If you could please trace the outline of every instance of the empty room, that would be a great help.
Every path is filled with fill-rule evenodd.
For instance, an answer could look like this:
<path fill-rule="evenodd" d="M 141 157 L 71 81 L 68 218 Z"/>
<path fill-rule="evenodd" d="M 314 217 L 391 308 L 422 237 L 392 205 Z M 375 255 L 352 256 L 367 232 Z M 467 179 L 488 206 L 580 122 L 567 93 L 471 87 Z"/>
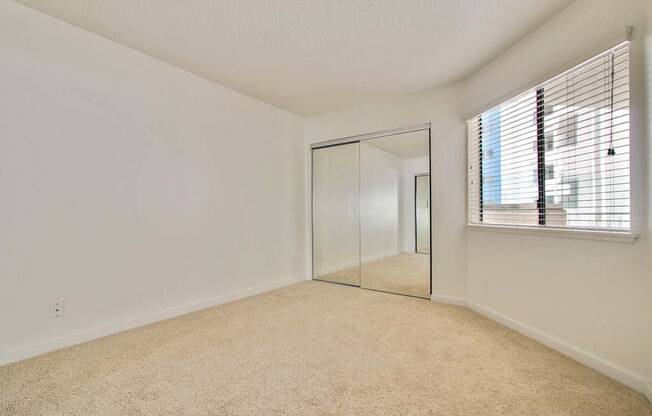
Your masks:
<path fill-rule="evenodd" d="M 253 415 L 652 416 L 652 0 L 0 0 L 0 416 Z"/>

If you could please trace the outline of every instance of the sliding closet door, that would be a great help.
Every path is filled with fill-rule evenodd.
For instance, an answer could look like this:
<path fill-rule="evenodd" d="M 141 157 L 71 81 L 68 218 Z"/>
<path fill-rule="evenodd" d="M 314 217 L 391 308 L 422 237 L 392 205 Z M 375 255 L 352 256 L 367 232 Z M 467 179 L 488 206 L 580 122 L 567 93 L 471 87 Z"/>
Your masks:
<path fill-rule="evenodd" d="M 430 240 L 429 229 L 422 226 L 420 236 L 416 236 L 417 210 L 415 206 L 416 196 L 415 176 L 429 173 L 429 134 L 425 130 L 360 141 L 360 161 L 361 287 L 371 289 L 425 298 L 430 297 L 430 260 L 429 249 L 425 252 L 417 252 L 416 241 L 420 237 L 421 241 Z M 422 214 L 429 215 L 429 205 L 421 210 Z"/>
<path fill-rule="evenodd" d="M 359 208 L 360 204 L 359 181 L 359 142 L 343 145 L 314 149 L 312 153 L 313 181 L 313 279 L 358 286 L 360 286 L 360 217 Z"/>

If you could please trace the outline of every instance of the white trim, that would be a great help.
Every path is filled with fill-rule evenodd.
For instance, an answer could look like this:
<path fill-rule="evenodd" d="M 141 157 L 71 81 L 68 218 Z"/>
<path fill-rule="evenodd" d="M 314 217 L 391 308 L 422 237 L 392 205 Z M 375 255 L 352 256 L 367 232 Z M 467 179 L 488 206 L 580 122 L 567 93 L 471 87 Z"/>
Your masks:
<path fill-rule="evenodd" d="M 386 258 L 400 255 L 402 253 L 398 250 L 389 252 L 369 257 L 363 258 L 361 263 L 357 261 L 345 264 L 325 267 L 315 271 L 315 275 L 318 277 L 322 277 L 325 275 L 337 272 L 365 264 L 375 261 L 381 260 Z"/>
<path fill-rule="evenodd" d="M 575 229 L 550 228 L 521 226 L 492 225 L 467 224 L 467 229 L 472 230 L 506 233 L 525 235 L 530 235 L 542 237 L 564 238 L 590 240 L 624 243 L 634 243 L 638 237 L 638 234 L 634 234 L 627 232 L 622 232 L 595 230 Z"/>
<path fill-rule="evenodd" d="M 344 264 L 325 267 L 320 268 L 319 270 L 315 270 L 315 274 L 317 277 L 337 272 L 358 266 L 361 264 L 357 261 L 353 262 Z"/>
<path fill-rule="evenodd" d="M 652 404 L 652 380 L 645 383 L 645 385 L 646 389 L 644 393 L 649 402 Z"/>
<path fill-rule="evenodd" d="M 401 254 L 401 250 L 396 250 L 394 251 L 388 252 L 381 254 L 376 255 L 363 258 L 361 264 L 365 264 L 367 263 L 376 261 L 391 257 L 397 256 Z"/>
<path fill-rule="evenodd" d="M 466 299 L 462 298 L 449 296 L 445 295 L 440 295 L 433 293 L 430 299 L 434 302 L 453 305 L 462 306 L 466 307 L 467 303 Z"/>
<path fill-rule="evenodd" d="M 482 305 L 468 301 L 468 307 L 474 311 L 547 346 L 562 354 L 567 356 L 640 392 L 645 394 L 650 398 L 649 384 L 642 377 L 579 348 L 571 345 L 555 337 L 546 334 L 523 323 L 517 321 L 499 313 L 492 309 Z"/>
<path fill-rule="evenodd" d="M 204 309 L 245 298 L 297 283 L 305 281 L 306 277 L 276 280 L 270 283 L 203 300 L 196 302 L 164 309 L 160 311 L 94 328 L 10 350 L 0 352 L 0 366 L 63 348 L 86 342 L 117 333 Z"/>
<path fill-rule="evenodd" d="M 390 257 L 396 256 L 402 254 L 399 250 L 394 251 L 376 255 L 369 257 L 363 258 L 361 262 L 357 261 L 338 265 L 323 267 L 318 270 L 315 270 L 315 274 L 318 276 L 323 276 L 332 273 L 337 272 L 365 264 L 371 262 L 384 259 Z"/>

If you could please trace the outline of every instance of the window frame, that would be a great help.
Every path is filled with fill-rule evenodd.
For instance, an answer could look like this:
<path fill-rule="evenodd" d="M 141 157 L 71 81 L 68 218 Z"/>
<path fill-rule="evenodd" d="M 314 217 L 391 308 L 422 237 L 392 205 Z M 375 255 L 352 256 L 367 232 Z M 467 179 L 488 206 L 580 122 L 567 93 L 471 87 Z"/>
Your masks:
<path fill-rule="evenodd" d="M 545 124 L 545 116 L 547 112 L 544 90 L 545 83 L 567 72 L 560 71 L 554 75 L 540 80 L 530 88 L 524 88 L 510 96 L 476 116 L 478 125 L 478 142 L 480 150 L 478 156 L 478 209 L 478 222 L 471 222 L 468 211 L 470 207 L 467 200 L 467 228 L 475 230 L 492 231 L 513 234 L 525 234 L 548 237 L 555 237 L 631 243 L 637 240 L 638 234 L 634 233 L 634 215 L 632 211 L 633 205 L 630 205 L 630 230 L 620 229 L 614 229 L 546 226 L 546 199 L 545 184 L 547 177 L 547 168 L 545 160 L 545 153 L 557 147 L 576 146 L 576 137 L 571 143 L 568 137 L 558 141 L 555 132 L 546 133 Z M 505 102 L 524 94 L 528 90 L 536 92 L 536 138 L 535 147 L 537 154 L 537 160 L 536 169 L 532 170 L 537 184 L 538 196 L 536 203 L 539 215 L 538 225 L 483 223 L 484 202 L 483 197 L 483 175 L 482 130 L 482 120 L 484 113 Z M 627 40 L 589 56 L 585 55 L 578 61 L 569 66 L 569 71 L 575 66 L 601 55 L 607 51 L 615 49 L 625 43 L 629 44 L 629 36 L 632 30 L 628 28 Z M 630 144 L 632 139 L 631 132 L 632 128 L 630 112 L 629 136 Z M 629 182 L 630 188 L 632 182 L 631 178 L 633 169 L 630 164 L 629 173 L 630 178 Z M 631 93 L 628 99 L 630 108 L 633 100 Z M 471 196 L 467 191 L 467 199 Z M 573 120 L 576 124 L 576 114 Z M 629 68 L 631 70 L 631 61 Z"/>

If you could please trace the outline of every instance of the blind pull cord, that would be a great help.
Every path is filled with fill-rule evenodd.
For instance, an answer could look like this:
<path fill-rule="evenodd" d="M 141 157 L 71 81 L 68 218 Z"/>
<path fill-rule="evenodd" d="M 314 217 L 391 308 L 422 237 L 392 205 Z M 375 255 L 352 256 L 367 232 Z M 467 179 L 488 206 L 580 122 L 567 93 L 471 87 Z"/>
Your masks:
<path fill-rule="evenodd" d="M 611 71 L 610 75 L 611 79 L 610 98 L 610 118 L 609 147 L 607 153 L 608 156 L 615 156 L 615 149 L 613 145 L 613 130 L 614 98 L 614 79 L 615 75 L 614 64 L 614 54 L 612 51 L 611 56 Z"/>

